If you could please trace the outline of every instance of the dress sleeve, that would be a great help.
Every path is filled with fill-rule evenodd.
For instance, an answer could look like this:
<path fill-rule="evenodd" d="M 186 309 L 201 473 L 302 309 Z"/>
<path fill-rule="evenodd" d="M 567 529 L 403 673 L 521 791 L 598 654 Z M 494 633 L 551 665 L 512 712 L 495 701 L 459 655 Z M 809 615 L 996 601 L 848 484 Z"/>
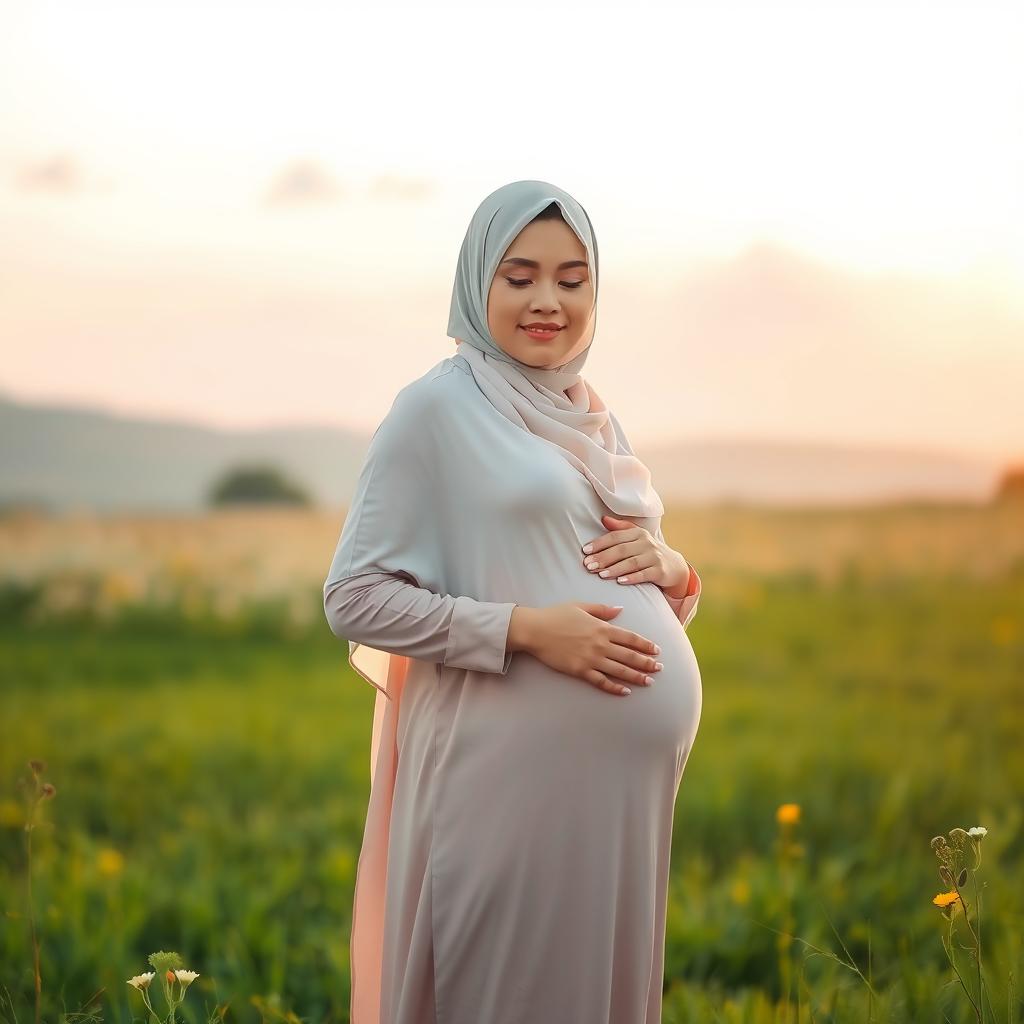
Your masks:
<path fill-rule="evenodd" d="M 453 667 L 500 674 L 506 674 L 513 654 L 506 649 L 508 629 L 515 604 L 479 601 L 465 596 L 440 595 L 420 587 L 397 575 L 369 571 L 325 584 L 324 609 L 332 631 L 338 637 L 385 652 Z"/>
<path fill-rule="evenodd" d="M 686 629 L 696 613 L 701 591 L 701 581 L 696 569 L 687 561 L 690 572 L 686 596 L 679 598 L 671 597 L 663 590 L 663 594 L 682 624 L 684 630 Z M 659 540 L 665 540 L 660 523 L 655 534 Z"/>
<path fill-rule="evenodd" d="M 348 657 L 353 669 L 390 699 L 388 680 L 391 654 L 482 672 L 507 673 L 512 657 L 505 645 L 515 602 L 486 602 L 462 595 L 448 595 L 443 589 L 445 552 L 457 558 L 443 529 L 445 475 L 438 469 L 443 449 L 437 417 L 447 413 L 419 381 L 400 390 L 388 414 L 374 432 L 323 588 L 325 614 L 333 634 L 348 641 Z"/>

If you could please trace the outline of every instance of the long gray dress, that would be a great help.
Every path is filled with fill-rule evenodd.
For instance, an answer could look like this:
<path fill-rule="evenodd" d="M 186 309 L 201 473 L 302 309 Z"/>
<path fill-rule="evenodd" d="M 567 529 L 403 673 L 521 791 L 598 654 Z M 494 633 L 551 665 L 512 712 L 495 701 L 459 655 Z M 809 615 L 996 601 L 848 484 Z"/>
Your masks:
<path fill-rule="evenodd" d="M 672 600 L 655 583 L 621 584 L 586 570 L 581 545 L 608 532 L 600 517 L 609 512 L 587 479 L 547 444 L 503 417 L 482 395 L 464 358 L 456 353 L 404 388 L 374 435 L 324 588 L 326 614 L 334 633 L 348 642 L 410 659 L 401 689 L 384 677 L 365 676 L 378 687 L 375 747 L 387 690 L 400 699 L 392 736 L 375 756 L 376 775 L 359 864 L 353 934 L 353 1024 L 653 1024 L 661 1020 L 666 900 L 675 797 L 698 728 L 702 697 L 699 667 L 685 629 L 695 612 L 700 594 Z M 630 696 L 616 696 L 549 667 L 527 653 L 504 650 L 514 605 L 544 606 L 569 600 L 624 605 L 612 622 L 660 644 L 662 668 L 651 687 L 633 686 Z M 660 521 L 633 519 L 661 538 Z"/>

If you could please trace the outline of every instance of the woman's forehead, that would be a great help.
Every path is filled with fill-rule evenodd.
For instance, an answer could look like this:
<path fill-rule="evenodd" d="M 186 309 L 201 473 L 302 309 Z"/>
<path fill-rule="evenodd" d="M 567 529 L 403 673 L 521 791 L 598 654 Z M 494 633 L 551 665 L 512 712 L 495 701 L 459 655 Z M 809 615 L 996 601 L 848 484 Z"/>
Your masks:
<path fill-rule="evenodd" d="M 585 241 L 579 237 L 571 226 L 563 221 L 532 221 L 518 233 L 506 249 L 498 263 L 499 267 L 509 264 L 535 269 L 558 260 L 555 271 L 590 265 L 588 248 Z"/>

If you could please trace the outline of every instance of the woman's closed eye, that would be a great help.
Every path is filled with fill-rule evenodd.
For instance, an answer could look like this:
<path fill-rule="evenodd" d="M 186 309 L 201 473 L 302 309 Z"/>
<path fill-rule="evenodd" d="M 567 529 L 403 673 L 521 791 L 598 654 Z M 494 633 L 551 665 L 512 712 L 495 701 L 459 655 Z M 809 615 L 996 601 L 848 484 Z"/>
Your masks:
<path fill-rule="evenodd" d="M 530 279 L 516 279 L 506 278 L 510 285 L 517 287 L 522 287 L 531 283 Z M 563 286 L 572 289 L 580 288 L 584 282 L 560 282 Z"/>

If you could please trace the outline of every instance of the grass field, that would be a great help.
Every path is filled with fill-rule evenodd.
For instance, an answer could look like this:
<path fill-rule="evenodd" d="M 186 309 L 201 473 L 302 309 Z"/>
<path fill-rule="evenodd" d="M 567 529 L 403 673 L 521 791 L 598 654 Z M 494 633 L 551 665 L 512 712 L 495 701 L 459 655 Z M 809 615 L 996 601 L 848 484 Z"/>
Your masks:
<path fill-rule="evenodd" d="M 0 673 L 0 1021 L 30 1021 L 34 1014 L 32 917 L 39 946 L 44 1021 L 58 1022 L 89 1006 L 106 1021 L 145 1019 L 140 996 L 127 983 L 157 950 L 178 950 L 196 978 L 178 1017 L 199 1022 L 227 1003 L 226 1020 L 347 1021 L 351 894 L 368 789 L 368 744 L 374 690 L 348 671 L 343 646 L 323 621 L 321 589 L 343 513 L 259 510 L 188 517 L 0 521 Z M 665 1022 L 973 1021 L 978 1019 L 942 948 L 948 921 L 931 899 L 946 890 L 930 840 L 957 827 L 986 826 L 980 870 L 986 1021 L 1021 1022 L 1022 882 L 1024 872 L 1024 505 L 772 511 L 723 506 L 676 510 L 665 518 L 665 534 L 701 571 L 705 593 L 689 633 L 700 662 L 705 693 L 700 728 L 676 807 L 666 962 Z M 46 762 L 40 779 L 56 787 L 29 833 L 22 789 L 31 758 Z M 976 995 L 976 969 L 964 949 L 957 960 L 967 987 Z M 953 918 L 955 944 L 970 940 L 961 910 Z M 974 924 L 973 875 L 962 892 Z"/>

